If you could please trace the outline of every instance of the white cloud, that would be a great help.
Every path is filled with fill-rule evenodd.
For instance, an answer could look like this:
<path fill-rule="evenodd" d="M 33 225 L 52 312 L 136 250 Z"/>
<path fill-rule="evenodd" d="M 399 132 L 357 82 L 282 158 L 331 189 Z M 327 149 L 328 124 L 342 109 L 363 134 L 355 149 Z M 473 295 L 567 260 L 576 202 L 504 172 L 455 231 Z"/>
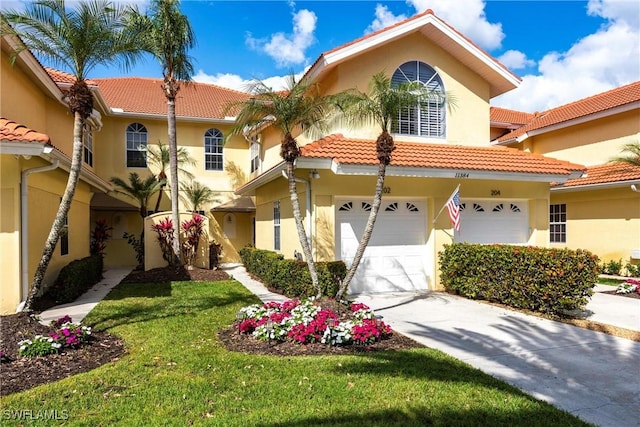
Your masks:
<path fill-rule="evenodd" d="M 596 32 L 585 37 L 577 42 L 566 52 L 550 52 L 539 61 L 537 75 L 525 75 L 520 87 L 493 100 L 491 104 L 530 112 L 545 110 L 596 94 L 640 79 L 640 31 L 637 26 L 630 25 L 627 16 L 640 14 L 640 3 L 635 3 L 635 10 L 625 9 L 623 19 L 613 18 Z M 601 10 L 619 10 L 608 7 L 609 3 L 616 6 L 619 2 L 599 1 Z M 607 12 L 606 16 L 615 16 L 613 12 Z"/>
<path fill-rule="evenodd" d="M 197 82 L 213 84 L 235 90 L 246 92 L 251 83 L 256 79 L 245 79 L 238 75 L 227 73 L 218 73 L 214 75 L 208 75 L 203 70 L 199 70 L 196 75 L 193 76 L 193 80 Z M 284 75 L 282 76 L 273 76 L 261 80 L 263 83 L 274 90 L 282 90 L 286 88 L 289 77 L 289 75 Z M 308 66 L 304 71 L 295 75 L 297 81 L 307 71 Z"/>
<path fill-rule="evenodd" d="M 487 50 L 495 49 L 500 47 L 504 36 L 501 23 L 489 23 L 484 12 L 485 2 L 482 0 L 466 0 L 462 1 L 456 0 L 407 0 L 418 12 L 422 12 L 427 9 L 431 9 L 438 16 L 481 47 Z"/>
<path fill-rule="evenodd" d="M 317 18 L 314 12 L 304 9 L 293 14 L 293 31 L 290 35 L 280 32 L 272 34 L 269 40 L 253 38 L 251 34 L 247 34 L 246 41 L 247 45 L 251 48 L 265 53 L 274 59 L 278 67 L 301 64 L 307 60 L 305 52 L 315 41 L 314 32 L 316 28 Z"/>
<path fill-rule="evenodd" d="M 618 22 L 624 22 L 637 29 L 640 25 L 640 8 L 636 0 L 589 0 L 587 8 L 588 14 L 592 16 L 598 16 Z"/>
<path fill-rule="evenodd" d="M 374 32 L 394 24 L 408 18 L 403 14 L 397 16 L 390 12 L 386 5 L 377 4 L 375 10 L 375 18 L 373 22 L 369 25 L 365 31 L 366 34 Z"/>
<path fill-rule="evenodd" d="M 535 65 L 535 61 L 527 58 L 525 53 L 515 50 L 508 50 L 501 55 L 497 60 L 510 69 L 521 69 L 531 67 Z"/>

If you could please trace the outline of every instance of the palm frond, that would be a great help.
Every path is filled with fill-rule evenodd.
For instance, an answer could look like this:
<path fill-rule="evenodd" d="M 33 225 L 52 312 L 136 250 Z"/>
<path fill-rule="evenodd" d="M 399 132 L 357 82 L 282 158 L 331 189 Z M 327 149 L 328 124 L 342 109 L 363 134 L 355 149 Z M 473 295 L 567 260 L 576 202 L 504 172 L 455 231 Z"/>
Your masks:
<path fill-rule="evenodd" d="M 626 144 L 622 147 L 622 153 L 628 153 L 627 155 L 617 156 L 608 161 L 613 162 L 625 163 L 636 166 L 640 166 L 640 142 L 634 142 Z"/>

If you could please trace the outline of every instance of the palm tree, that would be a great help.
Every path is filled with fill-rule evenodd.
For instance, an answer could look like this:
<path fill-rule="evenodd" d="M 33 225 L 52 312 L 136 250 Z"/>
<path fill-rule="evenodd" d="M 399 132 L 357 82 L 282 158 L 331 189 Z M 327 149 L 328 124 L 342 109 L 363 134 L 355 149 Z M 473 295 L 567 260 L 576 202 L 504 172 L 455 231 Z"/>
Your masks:
<path fill-rule="evenodd" d="M 181 188 L 183 195 L 181 197 L 184 203 L 192 206 L 192 211 L 197 212 L 201 206 L 209 204 L 218 201 L 219 194 L 208 187 L 196 181 L 192 181 L 189 185 L 182 185 Z"/>
<path fill-rule="evenodd" d="M 249 85 L 248 90 L 253 96 L 245 101 L 229 104 L 228 109 L 238 110 L 236 117 L 236 123 L 229 135 L 242 133 L 246 128 L 258 128 L 264 125 L 270 125 L 282 133 L 281 149 L 280 153 L 285 163 L 290 196 L 299 239 L 309 270 L 313 285 L 317 291 L 317 297 L 321 296 L 322 291 L 319 285 L 317 272 L 302 220 L 296 186 L 296 179 L 294 173 L 294 162 L 300 155 L 300 148 L 292 134 L 294 131 L 320 129 L 326 128 L 326 122 L 331 106 L 327 97 L 321 96 L 316 85 L 305 81 L 297 82 L 294 75 L 288 77 L 287 88 L 283 91 L 275 91 L 263 82 L 255 81 Z"/>
<path fill-rule="evenodd" d="M 159 171 L 156 177 L 159 182 L 162 182 L 162 187 L 165 188 L 167 181 L 166 171 L 170 163 L 170 154 L 168 146 L 160 141 L 157 146 L 148 146 L 147 156 L 150 164 L 154 165 Z M 186 165 L 194 166 L 197 162 L 195 160 L 184 147 L 178 147 L 177 154 L 178 174 L 189 180 L 193 180 L 194 176 L 189 170 L 184 167 Z M 158 211 L 163 193 L 165 192 L 161 189 L 158 193 L 154 211 Z"/>
<path fill-rule="evenodd" d="M 611 159 L 610 162 L 620 162 L 625 163 L 636 166 L 640 166 L 640 143 L 636 142 L 624 144 L 622 151 L 624 153 L 630 153 L 626 156 L 619 156 Z"/>
<path fill-rule="evenodd" d="M 28 50 L 43 59 L 70 72 L 75 77 L 75 81 L 67 93 L 69 108 L 74 117 L 73 146 L 68 181 L 60 204 L 43 249 L 42 255 L 34 275 L 31 289 L 25 303 L 24 310 L 29 312 L 35 295 L 41 290 L 42 282 L 69 211 L 79 179 L 82 163 L 82 131 L 86 120 L 93 112 L 93 96 L 85 80 L 89 72 L 97 66 L 119 64 L 125 69 L 129 68 L 141 54 L 136 29 L 127 26 L 124 18 L 126 9 L 120 5 L 100 0 L 73 3 L 73 8 L 67 9 L 64 0 L 38 0 L 27 5 L 24 11 L 13 10 L 2 12 L 2 35 L 15 35 L 22 41 L 22 45 L 11 55 L 12 64 L 22 50 Z"/>
<path fill-rule="evenodd" d="M 126 196 L 137 201 L 139 206 L 139 211 L 140 215 L 143 219 L 147 217 L 150 198 L 164 186 L 163 181 L 158 181 L 156 177 L 152 175 L 143 180 L 136 172 L 130 172 L 128 182 L 118 177 L 112 177 L 110 180 L 112 184 L 116 187 L 115 192 Z"/>
<path fill-rule="evenodd" d="M 195 46 L 195 36 L 187 17 L 180 12 L 180 0 L 152 0 L 150 5 L 149 14 L 142 15 L 132 8 L 131 19 L 132 26 L 144 30 L 144 35 L 140 41 L 144 50 L 152 54 L 159 62 L 162 67 L 163 79 L 162 89 L 167 100 L 169 154 L 172 219 L 174 224 L 179 224 L 179 200 L 178 155 L 176 133 L 176 119 L 175 106 L 177 94 L 180 89 L 180 82 L 186 83 L 190 81 L 194 71 L 187 51 Z M 173 248 L 176 259 L 180 259 L 179 227 L 175 227 L 174 232 Z"/>
<path fill-rule="evenodd" d="M 360 126 L 364 124 L 376 124 L 382 129 L 376 141 L 376 147 L 378 162 L 378 172 L 374 196 L 368 220 L 351 265 L 336 295 L 337 300 L 342 299 L 356 272 L 372 234 L 382 199 L 386 170 L 391 161 L 392 153 L 395 149 L 395 142 L 389 131 L 392 124 L 398 117 L 402 109 L 411 108 L 434 99 L 443 100 L 444 94 L 431 92 L 419 82 L 409 83 L 397 86 L 392 86 L 390 77 L 381 72 L 375 74 L 370 81 L 368 94 L 354 90 L 335 95 L 335 101 L 342 112 L 341 117 L 353 126 Z"/>

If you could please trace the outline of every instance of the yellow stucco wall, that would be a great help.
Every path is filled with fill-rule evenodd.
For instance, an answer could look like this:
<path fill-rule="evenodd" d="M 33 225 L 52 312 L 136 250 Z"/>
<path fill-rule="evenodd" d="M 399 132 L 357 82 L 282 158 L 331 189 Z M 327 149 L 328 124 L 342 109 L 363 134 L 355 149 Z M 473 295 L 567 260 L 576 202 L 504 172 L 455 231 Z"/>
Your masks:
<path fill-rule="evenodd" d="M 623 264 L 630 261 L 631 249 L 640 249 L 640 196 L 627 187 L 623 188 L 596 190 L 577 192 L 551 192 L 551 203 L 567 203 L 567 244 L 551 244 L 555 247 L 567 247 L 573 249 L 581 248 L 589 250 L 597 254 L 603 261 L 622 260 Z"/>
<path fill-rule="evenodd" d="M 204 133 L 211 128 L 219 129 L 225 136 L 231 128 L 228 124 L 213 124 L 177 121 L 177 136 L 178 146 L 185 148 L 197 164 L 183 167 L 195 175 L 197 181 L 219 193 L 219 203 L 223 203 L 234 197 L 235 182 L 247 180 L 249 164 L 249 145 L 242 136 L 234 136 L 228 139 L 223 149 L 223 156 L 225 167 L 231 163 L 238 172 L 230 175 L 227 171 L 206 171 L 204 163 Z M 145 126 L 148 132 L 148 144 L 156 147 L 159 141 L 167 146 L 168 142 L 166 118 L 159 119 L 139 118 L 127 118 L 111 116 L 103 116 L 104 125 L 102 130 L 94 135 L 94 171 L 107 180 L 115 175 L 127 181 L 130 172 L 137 172 L 142 178 L 152 173 L 159 173 L 158 169 L 149 162 L 146 168 L 126 168 L 126 128 L 133 123 L 139 123 Z M 166 189 L 160 209 L 170 209 L 170 204 L 169 189 Z M 150 209 L 154 208 L 157 196 L 152 196 Z M 187 206 L 180 200 L 180 209 L 191 209 Z M 200 209 L 208 210 L 218 203 L 213 203 L 209 206 L 204 206 Z M 184 177 L 179 177 L 182 184 L 189 184 Z M 115 196 L 132 203 L 129 199 L 113 194 Z"/>
<path fill-rule="evenodd" d="M 144 238 L 145 246 L 145 271 L 160 267 L 164 267 L 169 264 L 164 260 L 163 255 L 158 239 L 158 234 L 153 230 L 152 226 L 159 223 L 167 218 L 171 217 L 171 212 L 159 212 L 145 218 L 145 234 Z M 204 216 L 203 232 L 200 237 L 194 261 L 192 265 L 193 267 L 209 269 L 209 229 L 208 218 Z M 195 214 L 188 212 L 180 212 L 180 224 L 191 219 Z M 181 228 L 180 235 L 181 244 L 185 239 L 185 235 Z M 188 265 L 187 260 L 184 260 L 186 265 Z"/>
<path fill-rule="evenodd" d="M 239 250 L 248 245 L 253 243 L 253 222 L 255 215 L 254 213 L 215 212 L 210 218 L 210 235 L 213 241 L 222 245 L 222 252 L 220 258 L 220 263 L 236 263 L 241 262 L 239 254 Z"/>
<path fill-rule="evenodd" d="M 0 314 L 6 314 L 13 313 L 20 301 L 21 294 L 20 243 L 20 166 L 19 161 L 14 156 L 0 155 L 0 270 L 2 274 L 0 282 Z"/>
<path fill-rule="evenodd" d="M 606 163 L 613 157 L 622 155 L 621 149 L 626 144 L 640 142 L 640 121 L 638 117 L 638 110 L 634 110 L 555 131 L 534 136 L 524 141 L 523 148 L 538 154 L 573 162 L 589 166 L 598 165 Z"/>

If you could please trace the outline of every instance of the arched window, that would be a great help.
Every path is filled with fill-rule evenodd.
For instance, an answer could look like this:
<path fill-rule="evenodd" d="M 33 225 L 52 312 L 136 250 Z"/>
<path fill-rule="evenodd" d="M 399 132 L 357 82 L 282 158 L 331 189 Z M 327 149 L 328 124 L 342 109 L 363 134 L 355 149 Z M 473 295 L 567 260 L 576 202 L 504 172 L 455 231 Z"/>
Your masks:
<path fill-rule="evenodd" d="M 220 130 L 212 128 L 206 131 L 204 136 L 205 154 L 205 170 L 210 170 L 219 171 L 223 170 L 223 135 Z"/>
<path fill-rule="evenodd" d="M 148 133 L 146 127 L 139 123 L 132 123 L 127 127 L 126 134 L 126 149 L 127 167 L 147 167 L 147 153 Z"/>
<path fill-rule="evenodd" d="M 399 114 L 398 120 L 393 123 L 391 132 L 403 135 L 411 135 L 435 138 L 444 138 L 446 127 L 446 115 L 444 99 L 444 88 L 441 79 L 433 68 L 423 62 L 411 61 L 403 64 L 394 72 L 391 84 L 395 86 L 405 83 L 419 82 L 426 86 L 433 95 L 429 100 L 414 107 L 403 109 Z"/>

